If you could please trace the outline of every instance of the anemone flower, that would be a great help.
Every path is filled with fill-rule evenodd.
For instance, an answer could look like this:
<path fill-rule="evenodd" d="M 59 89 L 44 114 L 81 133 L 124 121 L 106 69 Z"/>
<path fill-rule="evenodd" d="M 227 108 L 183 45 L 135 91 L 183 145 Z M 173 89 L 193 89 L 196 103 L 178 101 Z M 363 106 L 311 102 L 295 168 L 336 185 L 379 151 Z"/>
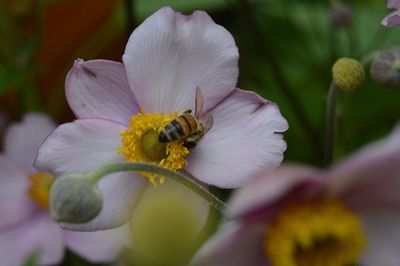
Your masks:
<path fill-rule="evenodd" d="M 57 223 L 52 220 L 48 211 L 48 194 L 53 178 L 50 174 L 36 171 L 32 166 L 38 147 L 44 139 L 55 127 L 53 123 L 45 114 L 32 113 L 25 116 L 21 123 L 12 125 L 6 132 L 4 145 L 5 153 L 0 155 L 0 210 L 1 214 L 0 225 L 0 265 L 13 266 L 20 266 L 30 255 L 37 254 L 39 265 L 46 265 L 59 263 L 62 259 L 66 247 L 88 260 L 92 262 L 112 262 L 118 254 L 122 243 L 122 229 L 115 229 L 101 232 L 85 233 L 62 230 Z"/>
<path fill-rule="evenodd" d="M 194 265 L 221 266 L 249 265 L 294 266 L 312 265 L 317 266 L 340 266 L 353 265 L 374 266 L 378 265 L 391 266 L 400 265 L 400 227 L 399 223 L 400 215 L 400 125 L 388 138 L 367 147 L 350 157 L 340 162 L 329 170 L 324 172 L 303 166 L 283 166 L 277 170 L 259 173 L 246 187 L 234 194 L 227 213 L 232 220 L 221 227 L 221 230 L 208 241 L 195 256 Z"/>
<path fill-rule="evenodd" d="M 392 9 L 397 9 L 384 17 L 381 23 L 383 26 L 390 27 L 396 26 L 400 24 L 400 0 L 387 0 L 387 8 Z"/>
<path fill-rule="evenodd" d="M 82 61 L 77 60 L 66 78 L 66 96 L 69 104 L 78 119 L 58 127 L 47 139 L 41 147 L 35 164 L 38 168 L 56 175 L 73 172 L 85 173 L 105 163 L 126 161 L 152 163 L 174 170 L 184 170 L 204 183 L 224 188 L 235 188 L 243 185 L 251 174 L 264 167 L 271 169 L 280 165 L 286 145 L 280 132 L 287 130 L 288 126 L 277 105 L 260 97 L 256 94 L 236 88 L 238 73 L 238 51 L 233 38 L 227 30 L 216 24 L 205 12 L 197 11 L 187 17 L 166 6 L 150 16 L 133 32 L 127 44 L 123 58 L 123 64 L 105 60 Z M 138 196 L 150 180 L 154 184 L 163 182 L 162 177 L 129 173 L 119 173 L 108 176 L 98 183 L 104 199 L 104 207 L 95 219 L 85 224 L 63 224 L 62 226 L 76 230 L 89 231 L 115 227 L 126 222 Z M 159 141 L 160 133 L 166 125 L 177 119 L 187 110 L 193 110 L 192 115 L 198 119 L 196 132 L 202 137 L 195 148 L 187 149 L 185 139 L 163 143 Z M 201 122 L 203 118 L 213 116 L 213 126 L 205 133 L 206 122 Z M 185 130 L 195 131 L 196 125 L 185 124 Z"/>

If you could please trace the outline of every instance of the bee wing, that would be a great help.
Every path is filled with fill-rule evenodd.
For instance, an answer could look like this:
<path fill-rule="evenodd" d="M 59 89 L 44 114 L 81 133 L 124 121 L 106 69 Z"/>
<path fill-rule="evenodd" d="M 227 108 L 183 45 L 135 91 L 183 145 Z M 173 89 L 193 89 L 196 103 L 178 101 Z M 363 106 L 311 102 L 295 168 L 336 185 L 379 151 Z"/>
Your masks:
<path fill-rule="evenodd" d="M 195 117 L 198 118 L 199 118 L 202 112 L 203 108 L 203 98 L 202 93 L 199 87 L 197 85 L 196 89 L 195 102 Z"/>
<path fill-rule="evenodd" d="M 207 113 L 202 116 L 204 116 L 202 120 L 204 121 L 204 130 L 203 134 L 205 134 L 211 129 L 213 125 L 213 120 L 214 122 L 212 115 L 208 113 Z"/>

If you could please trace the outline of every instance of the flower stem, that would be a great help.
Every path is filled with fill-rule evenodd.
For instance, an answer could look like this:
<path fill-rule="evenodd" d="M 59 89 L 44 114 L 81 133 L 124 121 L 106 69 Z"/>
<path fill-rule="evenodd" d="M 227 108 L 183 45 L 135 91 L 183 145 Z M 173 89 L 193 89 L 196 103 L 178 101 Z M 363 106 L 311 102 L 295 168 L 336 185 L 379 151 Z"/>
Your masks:
<path fill-rule="evenodd" d="M 333 154 L 334 136 L 335 125 L 336 107 L 336 93 L 337 89 L 335 84 L 334 81 L 332 81 L 329 88 L 328 97 L 327 107 L 326 118 L 326 133 L 325 154 L 325 161 L 326 165 L 330 165 L 332 161 Z"/>
<path fill-rule="evenodd" d="M 89 173 L 86 177 L 91 183 L 96 184 L 100 179 L 109 174 L 117 172 L 144 172 L 158 175 L 175 180 L 176 181 L 185 186 L 208 202 L 208 204 L 221 212 L 222 213 L 227 204 L 221 200 L 211 193 L 205 188 L 188 177 L 177 172 L 161 167 L 152 164 L 142 163 L 115 163 L 113 164 L 105 165 L 98 168 Z"/>

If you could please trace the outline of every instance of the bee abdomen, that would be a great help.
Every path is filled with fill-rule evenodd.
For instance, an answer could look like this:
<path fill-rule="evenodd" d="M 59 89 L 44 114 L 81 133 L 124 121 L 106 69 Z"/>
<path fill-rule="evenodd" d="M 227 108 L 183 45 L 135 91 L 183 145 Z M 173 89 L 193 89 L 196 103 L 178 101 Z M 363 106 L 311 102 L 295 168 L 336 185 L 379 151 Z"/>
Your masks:
<path fill-rule="evenodd" d="M 178 121 L 175 120 L 177 119 L 174 119 L 164 127 L 159 136 L 159 141 L 162 142 L 168 142 L 176 140 L 179 140 L 181 137 L 182 139 L 183 131 Z"/>
<path fill-rule="evenodd" d="M 185 137 L 189 135 L 196 130 L 197 130 L 197 123 L 196 119 L 191 115 L 189 114 L 185 114 L 183 115 L 178 117 L 177 119 L 181 125 L 183 129 L 185 136 Z"/>
<path fill-rule="evenodd" d="M 188 114 L 184 114 L 182 115 L 177 117 L 165 126 L 163 130 L 161 132 L 159 136 L 159 141 L 162 142 L 167 142 L 179 140 L 184 138 L 190 135 L 197 128 L 197 124 L 196 120 L 190 115 Z"/>

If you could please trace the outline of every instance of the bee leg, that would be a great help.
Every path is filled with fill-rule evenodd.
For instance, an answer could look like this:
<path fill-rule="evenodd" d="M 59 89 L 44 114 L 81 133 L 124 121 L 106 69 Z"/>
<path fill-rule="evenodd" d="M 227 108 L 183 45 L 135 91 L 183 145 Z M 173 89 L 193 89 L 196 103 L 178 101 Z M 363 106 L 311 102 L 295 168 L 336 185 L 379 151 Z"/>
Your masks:
<path fill-rule="evenodd" d="M 190 109 L 189 109 L 185 111 L 184 110 L 183 114 L 189 114 L 193 111 Z"/>
<path fill-rule="evenodd" d="M 190 142 L 185 141 L 183 145 L 185 147 L 189 149 L 194 149 L 196 147 L 197 143 L 196 142 L 192 142 L 188 141 Z"/>

